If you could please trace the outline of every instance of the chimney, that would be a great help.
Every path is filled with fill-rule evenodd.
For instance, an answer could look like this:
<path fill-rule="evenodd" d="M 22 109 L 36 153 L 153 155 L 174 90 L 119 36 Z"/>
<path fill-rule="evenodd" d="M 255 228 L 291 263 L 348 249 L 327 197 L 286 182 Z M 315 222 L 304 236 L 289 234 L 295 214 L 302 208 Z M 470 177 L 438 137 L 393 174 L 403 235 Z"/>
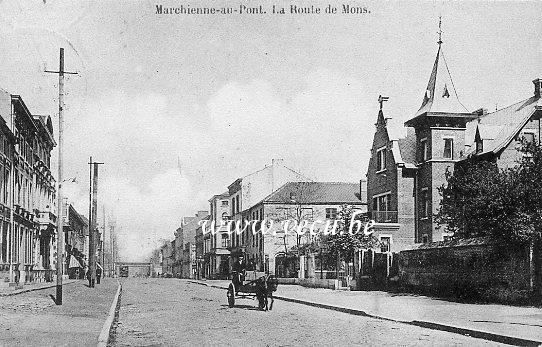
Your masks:
<path fill-rule="evenodd" d="M 282 159 L 272 159 L 272 166 L 278 165 L 283 166 L 283 164 L 284 160 Z"/>
<path fill-rule="evenodd" d="M 541 94 L 541 91 L 542 79 L 538 78 L 534 80 L 533 79 L 534 89 L 534 93 L 535 97 L 540 98 Z"/>
<path fill-rule="evenodd" d="M 488 113 L 486 108 L 481 108 L 479 109 L 478 109 L 472 112 L 474 114 L 478 117 L 481 117 L 487 114 Z"/>

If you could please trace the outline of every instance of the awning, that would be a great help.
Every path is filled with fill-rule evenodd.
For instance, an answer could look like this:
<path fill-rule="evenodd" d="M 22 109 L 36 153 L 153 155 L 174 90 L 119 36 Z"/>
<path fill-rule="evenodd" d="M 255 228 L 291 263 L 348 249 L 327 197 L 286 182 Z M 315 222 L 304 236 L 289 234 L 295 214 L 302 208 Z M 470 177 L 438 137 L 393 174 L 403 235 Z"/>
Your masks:
<path fill-rule="evenodd" d="M 71 256 L 70 259 L 69 268 L 71 268 L 82 267 L 79 261 L 73 256 Z"/>

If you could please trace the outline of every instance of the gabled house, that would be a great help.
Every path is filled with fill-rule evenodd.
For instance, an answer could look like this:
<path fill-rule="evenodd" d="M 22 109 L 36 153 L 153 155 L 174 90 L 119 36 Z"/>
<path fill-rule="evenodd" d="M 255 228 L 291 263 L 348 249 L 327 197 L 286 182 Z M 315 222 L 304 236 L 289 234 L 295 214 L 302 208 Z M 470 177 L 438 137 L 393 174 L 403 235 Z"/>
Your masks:
<path fill-rule="evenodd" d="M 382 98 L 379 99 L 381 105 L 377 120 L 375 133 L 367 175 L 367 192 L 371 217 L 376 221 L 375 231 L 382 241 L 391 243 L 384 250 L 398 251 L 409 248 L 413 243 L 423 243 L 440 240 L 448 237 L 436 223 L 434 217 L 440 205 L 440 195 L 438 188 L 446 182 L 445 176 L 447 170 L 453 171 L 454 166 L 464 153 L 466 125 L 471 121 L 477 118 L 477 114 L 469 112 L 459 100 L 442 48 L 442 41 L 439 36 L 438 48 L 427 86 L 423 96 L 421 105 L 413 117 L 404 124 L 407 128 L 405 135 L 397 135 L 382 111 Z"/>
<path fill-rule="evenodd" d="M 476 160 L 486 160 L 496 162 L 500 168 L 506 168 L 514 166 L 522 154 L 517 150 L 523 138 L 525 141 L 541 144 L 541 132 L 542 124 L 540 120 L 542 116 L 542 106 L 541 93 L 542 79 L 533 79 L 534 89 L 533 96 L 491 113 L 481 112 L 478 118 L 467 125 L 470 132 L 466 140 L 465 159 Z"/>
<path fill-rule="evenodd" d="M 373 140 L 367 174 L 367 206 L 370 219 L 375 220 L 374 234 L 381 242 L 382 246 L 377 251 L 395 252 L 405 249 L 415 242 L 414 233 L 414 185 L 417 168 L 416 163 L 416 141 L 415 132 L 411 129 L 404 134 L 399 131 L 396 125 L 392 123 L 392 119 L 385 117 L 382 108 L 382 101 L 387 99 L 380 98 L 381 107 L 378 113 L 375 134 Z"/>
<path fill-rule="evenodd" d="M 334 182 L 290 182 L 285 184 L 277 190 L 266 197 L 248 210 L 248 219 L 254 221 L 273 220 L 277 230 L 276 236 L 269 233 L 263 234 L 257 231 L 254 235 L 252 230 L 245 230 L 244 237 L 247 262 L 252 263 L 257 271 L 263 271 L 283 277 L 297 276 L 295 262 L 288 262 L 286 256 L 309 239 L 309 232 L 304 236 L 290 233 L 286 234 L 280 226 L 283 221 L 290 220 L 298 223 L 305 221 L 311 223 L 317 220 L 314 230 L 316 234 L 322 234 L 326 220 L 334 220 L 342 205 L 351 205 L 362 213 L 367 211 L 366 191 L 365 181 L 358 183 Z"/>
<path fill-rule="evenodd" d="M 376 221 L 375 232 L 383 241 L 390 241 L 391 245 L 387 250 L 398 251 L 409 248 L 414 243 L 425 243 L 445 240 L 453 235 L 444 232 L 444 227 L 437 224 L 434 216 L 438 213 L 441 197 L 438 188 L 446 184 L 446 171 L 452 172 L 457 164 L 466 160 L 487 160 L 496 162 L 499 167 L 506 168 L 515 165 L 522 154 L 517 150 L 522 139 L 540 144 L 542 137 L 541 131 L 542 103 L 540 99 L 542 79 L 534 79 L 534 96 L 497 111 L 488 114 L 483 108 L 470 113 L 459 100 L 442 48 L 442 41 L 439 37 L 437 53 L 421 105 L 415 115 L 404 124 L 408 129 L 405 135 L 397 135 L 382 110 L 382 102 L 388 98 L 379 98 L 381 105 L 377 120 L 367 175 L 367 196 L 371 218 Z"/>

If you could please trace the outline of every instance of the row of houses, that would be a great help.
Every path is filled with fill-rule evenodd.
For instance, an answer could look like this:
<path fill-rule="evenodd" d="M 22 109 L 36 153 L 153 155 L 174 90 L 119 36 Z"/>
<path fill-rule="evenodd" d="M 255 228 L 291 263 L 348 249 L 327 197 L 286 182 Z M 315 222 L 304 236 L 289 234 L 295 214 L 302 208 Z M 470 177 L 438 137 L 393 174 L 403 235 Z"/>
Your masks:
<path fill-rule="evenodd" d="M 161 251 L 162 270 L 164 274 L 171 273 L 173 277 L 195 278 L 227 278 L 238 255 L 243 254 L 250 270 L 280 274 L 286 277 L 297 275 L 296 269 L 286 265 L 284 260 L 288 253 L 307 241 L 292 234 L 279 231 L 277 235 L 253 233 L 251 229 L 238 233 L 220 227 L 222 221 L 230 221 L 233 229 L 237 222 L 271 220 L 278 222 L 289 220 L 318 220 L 334 219 L 340 207 L 345 204 L 350 205 L 363 212 L 367 210 L 366 195 L 366 183 L 363 179 L 358 183 L 334 182 L 316 182 L 284 165 L 282 160 L 276 159 L 262 169 L 237 179 L 228 186 L 228 190 L 212 196 L 209 200 L 209 210 L 199 211 L 195 216 L 182 218 L 181 226 L 175 231 L 175 239 L 163 245 Z M 210 232 L 210 226 L 214 221 L 215 232 Z M 206 221 L 206 229 L 201 221 Z"/>
<path fill-rule="evenodd" d="M 446 182 L 446 171 L 453 171 L 455 165 L 468 160 L 486 160 L 494 162 L 502 169 L 514 165 L 522 154 L 517 150 L 522 141 L 541 143 L 542 123 L 541 79 L 534 79 L 533 94 L 507 107 L 491 112 L 484 109 L 470 111 L 461 103 L 443 54 L 443 43 L 439 38 L 437 51 L 426 88 L 422 93 L 421 105 L 403 125 L 395 124 L 393 118 L 384 111 L 384 101 L 393 102 L 393 98 L 379 96 L 380 108 L 376 117 L 375 130 L 367 172 L 359 172 L 360 183 L 328 182 L 315 182 L 286 166 L 279 160 L 274 160 L 271 165 L 236 180 L 229 185 L 225 191 L 209 198 L 209 211 L 200 211 L 194 216 L 185 218 L 173 241 L 162 248 L 163 271 L 181 277 L 199 277 L 216 278 L 227 277 L 235 256 L 242 253 L 255 270 L 288 277 L 301 267 L 288 268 L 283 260 L 286 255 L 306 240 L 295 237 L 275 237 L 247 232 L 238 235 L 226 232 L 204 233 L 198 222 L 204 220 L 217 223 L 224 219 L 233 221 L 270 219 L 282 220 L 300 217 L 311 220 L 334 218 L 338 208 L 344 204 L 353 205 L 374 221 L 374 235 L 381 241 L 376 252 L 395 253 L 439 241 L 447 241 L 453 237 L 434 221 L 440 205 L 441 196 L 438 189 Z"/>
<path fill-rule="evenodd" d="M 56 183 L 51 166 L 51 152 L 56 145 L 54 138 L 51 116 L 32 114 L 20 95 L 14 95 L 0 89 L 0 271 L 1 285 L 14 285 L 42 281 L 52 281 L 55 273 L 56 263 L 57 212 Z M 79 214 L 72 205 L 67 204 L 64 231 L 66 250 L 65 274 L 69 271 L 71 256 L 77 261 L 77 267 L 82 266 L 88 252 L 88 220 Z"/>

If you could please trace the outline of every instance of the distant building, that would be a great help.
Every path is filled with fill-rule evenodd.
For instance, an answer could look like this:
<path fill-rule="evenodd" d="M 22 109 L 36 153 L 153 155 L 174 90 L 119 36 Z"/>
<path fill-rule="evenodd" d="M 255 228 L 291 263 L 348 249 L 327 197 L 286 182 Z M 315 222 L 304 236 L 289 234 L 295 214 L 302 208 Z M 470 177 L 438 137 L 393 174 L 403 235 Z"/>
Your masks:
<path fill-rule="evenodd" d="M 177 229 L 177 239 L 182 239 L 182 245 L 177 247 L 182 253 L 179 259 L 180 259 L 181 269 L 179 278 L 194 278 L 197 272 L 196 253 L 196 231 L 200 221 L 208 217 L 208 211 L 198 211 L 194 216 L 188 217 L 184 217 L 182 221 L 179 229 Z"/>
<path fill-rule="evenodd" d="M 213 196 L 209 201 L 210 207 L 210 215 L 209 222 L 207 226 L 208 232 L 202 235 L 203 239 L 204 267 L 204 274 L 206 278 L 216 279 L 217 278 L 228 278 L 229 272 L 230 242 L 231 238 L 227 230 L 220 228 L 221 222 L 229 219 L 231 211 L 230 204 L 230 198 L 228 192 Z M 210 232 L 211 222 L 215 222 L 215 234 Z"/>
<path fill-rule="evenodd" d="M 68 274 L 70 278 L 84 278 L 84 269 L 88 262 L 87 257 L 86 248 L 88 251 L 88 233 L 89 223 L 87 218 L 79 214 L 71 204 L 66 204 L 65 211 L 66 214 L 64 227 L 65 241 L 65 247 L 67 255 L 66 262 L 68 265 Z"/>
<path fill-rule="evenodd" d="M 162 274 L 165 276 L 173 276 L 174 249 L 175 245 L 175 240 L 165 242 L 161 248 L 160 253 L 160 257 L 162 269 Z"/>

